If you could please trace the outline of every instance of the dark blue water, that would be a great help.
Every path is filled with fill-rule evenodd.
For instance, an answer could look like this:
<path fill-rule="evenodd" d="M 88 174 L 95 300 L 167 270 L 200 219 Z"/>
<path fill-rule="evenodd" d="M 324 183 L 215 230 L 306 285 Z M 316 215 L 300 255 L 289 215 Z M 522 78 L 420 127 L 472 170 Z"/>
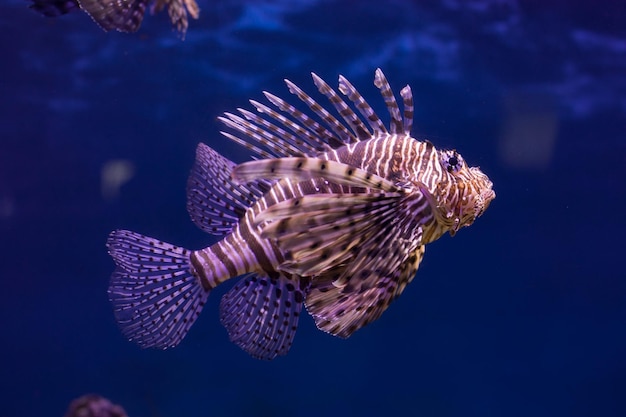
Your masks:
<path fill-rule="evenodd" d="M 61 416 L 72 398 L 94 391 L 124 406 L 131 417 L 265 416 L 504 416 L 626 416 L 626 280 L 623 237 L 626 230 L 626 4 L 619 0 L 601 2 L 441 1 L 200 1 L 201 20 L 191 22 L 185 42 L 176 38 L 165 15 L 148 16 L 138 34 L 104 33 L 80 12 L 49 20 L 28 9 L 26 1 L 8 0 L 0 5 L 0 275 L 3 284 L 0 293 L 0 417 Z M 262 89 L 289 96 L 281 80 L 287 77 L 313 93 L 310 70 L 333 83 L 343 73 L 384 116 L 384 109 L 372 80 L 376 67 L 381 67 L 396 91 L 410 83 L 416 99 L 415 135 L 442 147 L 456 147 L 470 164 L 479 165 L 493 180 L 498 198 L 473 226 L 429 245 L 417 278 L 380 319 L 344 341 L 317 331 L 310 317 L 303 317 L 290 354 L 270 362 L 256 361 L 230 342 L 218 319 L 219 298 L 227 288 L 216 289 L 198 322 L 180 346 L 168 351 L 142 350 L 125 340 L 116 326 L 106 292 L 113 265 L 104 245 L 109 231 L 121 227 L 195 249 L 217 241 L 194 227 L 185 210 L 185 186 L 197 143 L 203 141 L 238 162 L 248 155 L 219 135 L 218 115 L 248 105 L 247 98 L 262 99 Z M 128 180 L 107 177 L 111 165 L 125 170 Z"/>

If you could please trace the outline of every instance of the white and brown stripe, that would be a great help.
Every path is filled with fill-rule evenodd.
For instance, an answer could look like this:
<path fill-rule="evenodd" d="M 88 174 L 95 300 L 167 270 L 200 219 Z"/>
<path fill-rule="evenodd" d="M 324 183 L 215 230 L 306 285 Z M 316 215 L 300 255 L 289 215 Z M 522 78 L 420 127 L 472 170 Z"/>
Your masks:
<path fill-rule="evenodd" d="M 334 108 L 335 116 L 292 82 L 285 80 L 289 91 L 310 108 L 317 121 L 275 95 L 265 92 L 269 105 L 250 100 L 257 113 L 238 108 L 238 114 L 226 113 L 220 119 L 233 133 L 223 131 L 223 135 L 248 149 L 258 161 L 236 165 L 205 145 L 198 145 L 196 162 L 188 183 L 188 207 L 192 220 L 207 233 L 226 235 L 220 242 L 201 250 L 191 251 L 129 231 L 114 231 L 107 244 L 119 268 L 112 278 L 109 293 L 124 333 L 144 346 L 170 347 L 179 343 L 197 317 L 212 288 L 229 279 L 249 273 L 221 299 L 220 318 L 232 341 L 255 357 L 269 359 L 286 353 L 291 345 L 303 302 L 320 329 L 345 338 L 380 315 L 414 277 L 424 252 L 424 246 L 447 232 L 454 233 L 480 216 L 495 196 L 490 180 L 477 168 L 469 168 L 457 152 L 437 150 L 430 142 L 415 140 L 410 133 L 413 122 L 413 97 L 408 85 L 401 90 L 402 112 L 384 75 L 377 69 L 374 80 L 392 119 L 386 126 L 353 85 L 343 77 L 339 77 L 339 94 L 314 73 L 313 82 Z"/>
<path fill-rule="evenodd" d="M 410 136 L 413 116 L 413 99 L 409 85 L 400 90 L 404 108 L 402 114 L 385 76 L 377 69 L 374 83 L 379 89 L 391 116 L 391 122 L 388 130 L 362 96 L 344 77 L 339 77 L 339 90 L 350 100 L 365 119 L 367 126 L 331 87 L 314 73 L 313 80 L 319 91 L 327 97 L 345 123 L 339 120 L 296 85 L 286 80 L 287 87 L 318 116 L 326 127 L 310 118 L 282 99 L 270 93 L 263 93 L 275 109 L 257 101 L 251 100 L 259 115 L 240 108 L 241 117 L 228 112 L 220 120 L 240 135 L 223 132 L 226 137 L 244 146 L 259 157 L 263 159 L 290 156 L 308 156 L 345 163 L 399 183 L 419 184 L 436 197 L 438 210 L 430 210 L 423 199 L 416 207 L 407 207 L 412 213 L 421 213 L 424 243 L 434 240 L 455 226 L 454 222 L 464 213 L 459 203 L 469 199 L 466 194 L 476 193 L 478 187 L 471 185 L 471 178 L 460 177 L 463 181 L 457 181 L 444 170 L 440 161 L 440 154 L 429 141 L 418 141 Z M 269 207 L 282 201 L 310 194 L 348 192 L 350 188 L 327 183 L 322 178 L 301 182 L 285 179 L 278 182 L 250 207 L 231 235 L 217 245 L 195 252 L 192 256 L 192 262 L 205 287 L 212 288 L 228 278 L 249 272 L 262 271 L 273 276 L 284 259 L 284 254 L 268 240 L 261 238 L 261 231 L 255 224 L 255 217 Z M 267 115 L 271 120 L 262 119 L 261 114 Z"/>

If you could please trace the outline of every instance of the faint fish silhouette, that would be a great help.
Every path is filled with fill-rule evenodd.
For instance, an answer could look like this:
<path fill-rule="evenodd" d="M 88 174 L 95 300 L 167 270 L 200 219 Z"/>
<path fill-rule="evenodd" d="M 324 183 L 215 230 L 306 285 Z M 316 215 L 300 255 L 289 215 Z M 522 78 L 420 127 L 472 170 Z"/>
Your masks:
<path fill-rule="evenodd" d="M 121 406 L 114 404 L 106 398 L 96 394 L 88 394 L 72 401 L 64 417 L 128 417 L 125 411 Z"/>
<path fill-rule="evenodd" d="M 405 112 L 400 110 L 385 76 L 377 69 L 374 80 L 392 118 L 388 128 L 348 80 L 339 76 L 339 90 L 354 106 L 350 106 L 325 82 L 313 73 L 314 84 L 337 111 L 342 122 L 287 79 L 287 86 L 317 117 L 317 121 L 275 95 L 264 93 L 271 106 L 250 100 L 258 114 L 239 108 L 241 116 L 227 112 L 220 120 L 239 135 L 221 132 L 228 138 L 249 149 L 258 160 L 237 165 L 207 146 L 200 143 L 188 185 L 188 210 L 194 223 L 208 233 L 227 236 L 215 244 L 195 252 L 126 230 L 113 231 L 106 245 L 118 267 L 111 278 L 109 293 L 117 320 L 126 336 L 144 347 L 172 348 L 182 340 L 198 316 L 213 288 L 232 278 L 244 275 L 220 301 L 220 319 L 233 342 L 256 358 L 267 359 L 286 354 L 292 343 L 303 304 L 321 330 L 344 338 L 379 317 L 413 279 L 424 254 L 425 245 L 448 233 L 454 235 L 461 227 L 470 226 L 485 210 L 495 196 L 490 179 L 476 167 L 469 167 L 455 150 L 437 150 L 431 142 L 415 140 L 410 134 L 413 120 L 413 98 L 409 85 L 400 90 Z"/>
<path fill-rule="evenodd" d="M 138 30 L 142 22 L 147 7 L 151 0 L 32 0 L 31 8 L 47 16 L 57 16 L 68 13 L 74 9 L 80 9 L 87 13 L 104 31 L 116 30 L 122 32 L 134 32 Z M 153 0 L 151 9 L 152 13 L 160 12 L 166 7 L 172 24 L 184 37 L 188 27 L 188 15 L 195 19 L 199 17 L 200 10 L 195 0 Z"/>
<path fill-rule="evenodd" d="M 45 16 L 54 17 L 68 13 L 73 10 L 79 8 L 77 0 L 33 0 L 32 4 L 29 7 L 45 15 Z"/>

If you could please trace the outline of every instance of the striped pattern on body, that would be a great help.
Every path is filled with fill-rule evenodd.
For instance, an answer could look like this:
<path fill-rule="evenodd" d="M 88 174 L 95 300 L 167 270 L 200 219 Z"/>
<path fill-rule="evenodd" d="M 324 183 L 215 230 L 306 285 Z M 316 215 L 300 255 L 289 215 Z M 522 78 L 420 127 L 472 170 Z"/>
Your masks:
<path fill-rule="evenodd" d="M 269 240 L 261 237 L 261 231 L 255 218 L 272 206 L 280 202 L 304 196 L 325 193 L 350 193 L 350 188 L 338 187 L 335 183 L 327 184 L 321 178 L 301 182 L 297 179 L 285 178 L 278 182 L 250 208 L 230 235 L 216 244 L 193 253 L 191 259 L 206 288 L 213 288 L 229 278 L 261 270 L 270 275 L 276 273 L 284 261 L 284 254 Z M 383 138 L 357 142 L 351 145 L 319 155 L 316 159 L 342 162 L 350 166 L 354 166 L 381 177 L 406 181 L 430 178 L 431 182 L 423 185 L 434 188 L 435 181 L 431 179 L 437 176 L 435 164 L 433 160 L 436 156 L 434 149 L 428 142 L 419 142 L 407 135 L 386 134 Z M 436 228 L 434 224 L 434 216 L 423 218 L 424 235 L 429 237 L 430 241 L 439 237 L 444 231 Z M 418 206 L 412 211 L 421 212 L 427 211 L 427 206 Z M 427 175 L 406 175 L 410 173 L 423 172 Z"/>
<path fill-rule="evenodd" d="M 469 168 L 455 151 L 439 151 L 428 141 L 418 141 L 410 136 L 413 119 L 413 97 L 408 85 L 401 90 L 402 112 L 383 73 L 377 69 L 374 79 L 392 119 L 387 127 L 347 79 L 339 77 L 339 94 L 314 73 L 313 82 L 338 115 L 334 115 L 292 82 L 285 80 L 288 90 L 312 111 L 311 117 L 278 96 L 264 91 L 268 104 L 250 100 L 257 113 L 242 109 L 219 118 L 231 131 L 222 135 L 247 148 L 257 160 L 237 165 L 205 145 L 198 146 L 195 164 L 188 183 L 188 209 L 193 221 L 205 232 L 226 236 L 216 244 L 193 252 L 128 231 L 115 231 L 107 244 L 118 268 L 111 281 L 110 293 L 123 333 L 144 346 L 169 347 L 178 344 L 194 321 L 211 290 L 224 281 L 244 275 L 220 302 L 220 319 L 232 341 L 256 358 L 269 359 L 286 354 L 292 344 L 303 303 L 320 329 L 344 338 L 380 316 L 412 279 L 424 255 L 424 245 L 473 222 L 495 197 L 489 179 L 476 168 Z"/>

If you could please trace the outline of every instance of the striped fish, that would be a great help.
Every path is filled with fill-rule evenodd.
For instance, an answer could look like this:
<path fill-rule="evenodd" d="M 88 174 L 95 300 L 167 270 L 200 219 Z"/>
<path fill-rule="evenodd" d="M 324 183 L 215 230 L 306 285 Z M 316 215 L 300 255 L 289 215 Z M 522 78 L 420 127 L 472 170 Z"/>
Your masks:
<path fill-rule="evenodd" d="M 210 247 L 192 251 L 129 231 L 113 231 L 108 241 L 109 251 L 117 265 L 108 290 L 122 333 L 142 346 L 166 348 L 179 344 L 197 318 L 213 288 L 233 277 L 243 277 L 221 298 L 220 319 L 232 341 L 254 357 L 268 360 L 289 352 L 304 304 L 319 329 L 344 338 L 379 317 L 414 277 L 428 243 L 473 223 L 495 196 L 490 179 L 476 167 L 469 167 L 455 150 L 437 150 L 432 143 L 412 138 L 413 100 L 409 85 L 401 90 L 403 113 L 380 68 L 376 71 L 374 80 L 390 114 L 391 122 L 387 127 L 349 81 L 340 75 L 338 93 L 314 73 L 313 82 L 340 116 L 334 115 L 293 83 L 286 79 L 287 89 L 311 110 L 310 116 L 275 95 L 264 92 L 268 104 L 250 100 L 256 112 L 238 108 L 238 114 L 227 113 L 219 119 L 230 129 L 222 134 L 248 149 L 256 160 L 237 165 L 202 143 L 198 146 L 195 164 L 188 182 L 188 210 L 194 223 L 208 233 L 226 236 Z"/>

